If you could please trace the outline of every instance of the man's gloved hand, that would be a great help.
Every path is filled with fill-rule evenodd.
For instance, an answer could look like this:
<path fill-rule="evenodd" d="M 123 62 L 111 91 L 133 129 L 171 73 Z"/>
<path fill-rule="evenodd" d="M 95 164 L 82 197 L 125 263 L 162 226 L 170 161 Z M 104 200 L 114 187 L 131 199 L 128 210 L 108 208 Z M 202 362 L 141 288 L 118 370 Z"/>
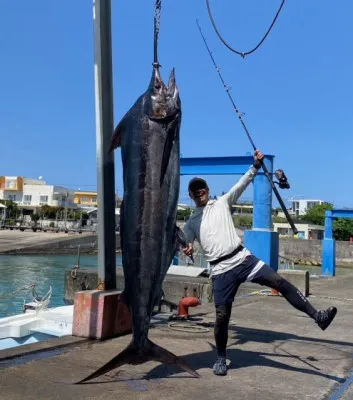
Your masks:
<path fill-rule="evenodd" d="M 259 150 L 257 148 L 254 153 L 254 164 L 253 164 L 256 169 L 260 169 L 261 168 L 261 164 L 264 158 L 264 157 L 263 153 Z"/>

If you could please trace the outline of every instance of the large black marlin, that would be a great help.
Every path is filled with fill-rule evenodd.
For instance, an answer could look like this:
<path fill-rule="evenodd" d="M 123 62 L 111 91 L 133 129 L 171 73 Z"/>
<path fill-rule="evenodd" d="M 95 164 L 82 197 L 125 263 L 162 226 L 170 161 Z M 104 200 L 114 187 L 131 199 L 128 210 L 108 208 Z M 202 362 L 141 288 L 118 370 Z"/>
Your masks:
<path fill-rule="evenodd" d="M 124 194 L 120 214 L 120 223 L 122 258 L 125 281 L 123 296 L 131 313 L 133 332 L 132 340 L 127 348 L 94 373 L 78 383 L 97 377 L 124 364 L 138 364 L 151 360 L 177 365 L 194 376 L 199 377 L 198 373 L 188 366 L 184 360 L 150 341 L 148 336 L 151 314 L 162 295 L 162 283 L 178 246 L 185 245 L 182 232 L 176 227 L 176 220 L 180 181 L 180 147 L 179 134 L 181 122 L 181 103 L 173 69 L 170 75 L 168 86 L 164 84 L 159 71 L 159 63 L 154 63 L 152 78 L 146 92 L 140 96 L 115 129 L 109 151 L 121 146 L 123 172 Z"/>

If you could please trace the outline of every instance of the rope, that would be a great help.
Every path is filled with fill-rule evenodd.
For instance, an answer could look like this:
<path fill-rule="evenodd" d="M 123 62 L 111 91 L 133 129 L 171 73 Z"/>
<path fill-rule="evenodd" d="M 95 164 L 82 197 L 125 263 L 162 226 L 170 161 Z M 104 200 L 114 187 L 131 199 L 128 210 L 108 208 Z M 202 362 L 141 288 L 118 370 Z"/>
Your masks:
<path fill-rule="evenodd" d="M 81 268 L 80 267 L 79 265 L 75 265 L 71 271 L 71 277 L 74 279 L 76 279 L 77 274 L 77 270 Z"/>
<path fill-rule="evenodd" d="M 255 291 L 247 293 L 243 295 L 240 295 L 239 298 L 243 298 L 252 296 L 256 295 L 271 296 L 278 296 L 273 294 L 272 289 L 263 289 L 261 290 Z"/>
<path fill-rule="evenodd" d="M 239 55 L 243 58 L 248 55 L 256 51 L 262 44 L 269 34 L 273 27 L 280 13 L 285 2 L 285 0 L 282 0 L 282 2 L 270 26 L 267 31 L 263 37 L 260 41 L 252 50 L 245 52 L 238 51 L 233 48 L 227 43 L 218 30 L 215 23 L 214 19 L 212 15 L 211 9 L 209 4 L 209 0 L 206 0 L 208 11 L 209 16 L 214 29 L 219 38 L 226 47 L 233 52 Z"/>
<path fill-rule="evenodd" d="M 0 295 L 0 299 L 3 299 L 13 297 L 14 295 L 23 291 L 27 291 L 28 292 L 32 291 L 32 294 L 36 293 L 35 292 L 35 284 L 31 284 L 33 285 L 28 285 L 21 288 L 12 292 L 7 293 L 9 294 L 4 295 Z"/>
<path fill-rule="evenodd" d="M 172 322 L 168 324 L 168 328 L 172 330 L 190 333 L 205 333 L 210 331 L 210 329 L 200 325 L 202 323 L 187 323 L 189 322 L 183 323 Z M 277 296 L 279 295 L 273 294 L 272 289 L 261 289 L 263 290 L 253 291 L 243 295 L 240 295 L 239 298 L 243 298 L 252 296 L 256 295 L 269 296 Z M 230 320 L 229 325 L 236 325 L 235 321 Z M 212 297 L 212 289 L 210 292 Z M 209 299 L 210 302 L 210 296 Z M 210 283 L 211 284 L 212 280 Z M 351 299 L 346 299 L 349 300 Z"/>
<path fill-rule="evenodd" d="M 310 297 L 317 298 L 327 299 L 340 300 L 349 301 L 353 301 L 353 298 L 344 298 L 332 296 L 315 295 L 311 295 L 310 293 Z"/>
<path fill-rule="evenodd" d="M 160 65 L 158 61 L 158 42 L 160 26 L 161 12 L 161 0 L 156 0 L 155 5 L 154 26 L 154 59 L 153 66 L 156 68 L 160 67 Z"/>
<path fill-rule="evenodd" d="M 168 326 L 171 329 L 177 331 L 179 331 L 191 333 L 204 333 L 209 332 L 209 328 L 204 327 L 196 324 L 188 323 L 169 323 Z"/>

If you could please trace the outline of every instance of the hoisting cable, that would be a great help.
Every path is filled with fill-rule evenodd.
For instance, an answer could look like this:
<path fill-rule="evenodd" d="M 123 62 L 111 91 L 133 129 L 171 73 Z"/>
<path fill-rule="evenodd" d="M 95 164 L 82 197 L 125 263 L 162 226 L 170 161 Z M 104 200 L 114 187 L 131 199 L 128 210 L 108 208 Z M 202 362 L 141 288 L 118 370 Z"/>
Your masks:
<path fill-rule="evenodd" d="M 153 65 L 155 68 L 159 68 L 161 66 L 158 61 L 158 42 L 160 26 L 161 12 L 161 0 L 156 0 L 155 5 L 154 26 L 154 58 Z"/>
<path fill-rule="evenodd" d="M 238 109 L 230 93 L 230 88 L 226 84 L 220 72 L 220 70 L 215 61 L 215 60 L 203 34 L 200 26 L 198 20 L 196 20 L 200 33 L 217 72 L 220 78 L 226 92 L 240 121 L 249 140 L 255 152 L 256 148 L 257 149 L 252 139 L 243 119 L 241 113 Z M 264 162 L 261 162 L 261 165 L 265 174 L 269 181 L 278 201 L 286 217 L 286 218 L 292 229 L 294 234 L 297 234 L 298 232 L 290 215 L 272 179 Z"/>
<path fill-rule="evenodd" d="M 285 0 L 282 0 L 282 2 L 270 26 L 265 34 L 258 44 L 251 50 L 246 52 L 242 52 L 235 49 L 228 44 L 222 36 L 217 27 L 212 14 L 209 2 L 209 0 L 206 0 L 207 7 L 209 16 L 214 29 L 217 35 L 222 42 L 228 49 L 244 58 L 248 55 L 254 52 L 260 47 L 267 37 L 272 29 L 280 13 L 285 2 Z"/>

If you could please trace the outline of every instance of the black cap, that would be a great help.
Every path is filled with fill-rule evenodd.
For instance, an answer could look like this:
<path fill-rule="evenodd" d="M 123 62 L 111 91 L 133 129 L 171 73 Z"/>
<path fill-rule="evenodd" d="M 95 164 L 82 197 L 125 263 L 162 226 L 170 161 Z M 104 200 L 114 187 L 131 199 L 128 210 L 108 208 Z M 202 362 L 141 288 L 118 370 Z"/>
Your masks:
<path fill-rule="evenodd" d="M 203 179 L 199 177 L 195 177 L 189 181 L 189 185 L 188 188 L 189 192 L 192 192 L 197 190 L 202 189 L 208 188 L 207 182 Z"/>

